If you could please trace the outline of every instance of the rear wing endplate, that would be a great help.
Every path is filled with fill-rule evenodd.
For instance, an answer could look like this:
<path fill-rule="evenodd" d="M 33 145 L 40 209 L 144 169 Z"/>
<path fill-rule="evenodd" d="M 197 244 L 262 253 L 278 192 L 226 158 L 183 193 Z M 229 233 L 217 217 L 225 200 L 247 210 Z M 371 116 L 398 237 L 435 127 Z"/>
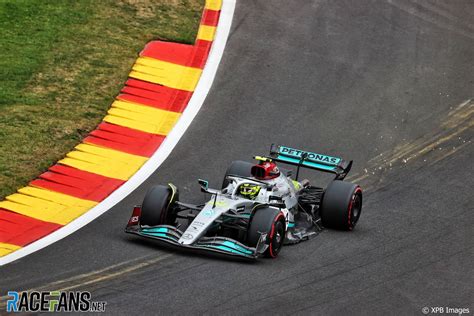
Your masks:
<path fill-rule="evenodd" d="M 346 161 L 341 158 L 301 150 L 279 145 L 272 144 L 270 151 L 270 158 L 276 161 L 297 166 L 296 180 L 298 177 L 300 167 L 308 168 L 324 172 L 334 173 L 336 175 L 336 179 L 341 180 L 345 178 L 349 172 L 352 166 L 352 161 Z"/>

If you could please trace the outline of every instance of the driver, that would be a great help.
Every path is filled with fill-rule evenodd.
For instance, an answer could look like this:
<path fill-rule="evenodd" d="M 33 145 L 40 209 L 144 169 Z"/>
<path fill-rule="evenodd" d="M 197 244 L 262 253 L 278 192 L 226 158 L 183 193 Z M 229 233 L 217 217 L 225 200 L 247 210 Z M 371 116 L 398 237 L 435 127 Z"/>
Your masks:
<path fill-rule="evenodd" d="M 259 164 L 253 166 L 250 173 L 258 180 L 271 180 L 276 178 L 280 176 L 280 171 L 274 162 L 269 159 L 258 157 Z M 255 200 L 259 193 L 262 187 L 260 185 L 251 183 L 242 183 L 239 188 L 239 192 L 241 196 L 250 200 Z"/>
<path fill-rule="evenodd" d="M 245 183 L 241 185 L 240 186 L 239 191 L 240 195 L 246 198 L 253 200 L 257 197 L 262 187 L 256 184 Z"/>
<path fill-rule="evenodd" d="M 289 195 L 291 191 L 297 191 L 309 183 L 306 179 L 301 183 L 297 181 L 291 180 L 292 185 L 288 186 L 287 184 L 290 179 L 280 173 L 281 172 L 274 161 L 269 158 L 257 156 L 255 158 L 259 163 L 251 167 L 251 175 L 258 180 L 273 185 L 272 191 L 275 195 L 283 197 Z M 261 191 L 262 186 L 254 183 L 243 183 L 238 189 L 240 196 L 251 200 L 255 200 Z"/>
<path fill-rule="evenodd" d="M 265 181 L 266 180 L 271 180 L 276 178 L 280 176 L 280 172 L 278 168 L 275 163 L 268 159 L 269 160 L 262 158 L 258 157 L 259 164 L 255 165 L 251 168 L 251 173 L 256 179 Z M 239 194 L 243 197 L 253 200 L 257 197 L 261 189 L 261 186 L 257 184 L 245 183 L 239 186 Z"/>

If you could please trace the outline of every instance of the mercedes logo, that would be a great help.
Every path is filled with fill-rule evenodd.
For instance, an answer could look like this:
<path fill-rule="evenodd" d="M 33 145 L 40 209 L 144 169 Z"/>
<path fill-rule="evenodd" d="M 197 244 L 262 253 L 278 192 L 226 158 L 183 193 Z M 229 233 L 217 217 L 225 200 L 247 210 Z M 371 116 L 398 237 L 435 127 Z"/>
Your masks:
<path fill-rule="evenodd" d="M 182 236 L 183 239 L 188 239 L 188 240 L 193 238 L 193 235 L 188 233 L 184 234 Z"/>

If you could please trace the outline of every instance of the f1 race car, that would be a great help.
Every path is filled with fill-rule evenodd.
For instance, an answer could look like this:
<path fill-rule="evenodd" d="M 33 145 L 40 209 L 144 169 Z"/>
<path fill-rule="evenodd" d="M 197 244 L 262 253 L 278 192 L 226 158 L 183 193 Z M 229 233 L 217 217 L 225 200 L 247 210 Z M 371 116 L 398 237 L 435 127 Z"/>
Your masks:
<path fill-rule="evenodd" d="M 202 191 L 211 195 L 207 203 L 199 205 L 180 202 L 178 190 L 173 184 L 152 186 L 147 193 L 141 206 L 136 206 L 126 227 L 125 232 L 156 240 L 160 242 L 184 248 L 252 259 L 262 256 L 276 258 L 284 244 L 296 243 L 314 236 L 324 227 L 342 230 L 353 230 L 360 216 L 362 207 L 362 190 L 358 185 L 342 181 L 351 169 L 352 161 L 348 162 L 340 158 L 295 149 L 283 146 L 272 145 L 269 156 L 255 157 L 257 164 L 241 161 L 234 161 L 226 171 L 221 189 L 210 189 L 207 180 L 198 180 Z M 325 188 L 311 186 L 308 180 L 298 181 L 299 172 L 301 167 L 335 174 L 335 179 Z M 291 170 L 278 169 L 276 162 L 296 166 L 296 175 L 293 180 Z"/>

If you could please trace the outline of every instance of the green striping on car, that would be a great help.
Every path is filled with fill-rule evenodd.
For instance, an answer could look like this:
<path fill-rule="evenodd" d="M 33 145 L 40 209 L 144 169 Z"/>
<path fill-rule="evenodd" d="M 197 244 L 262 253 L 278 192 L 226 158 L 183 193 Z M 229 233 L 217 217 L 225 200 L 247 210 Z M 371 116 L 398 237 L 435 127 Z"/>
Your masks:
<path fill-rule="evenodd" d="M 167 235 L 169 229 L 164 227 L 154 227 L 150 228 L 143 228 L 141 231 L 142 234 L 151 236 L 155 237 L 159 237 L 168 239 L 172 240 L 176 240 L 176 238 L 172 238 L 171 236 Z"/>
<path fill-rule="evenodd" d="M 172 240 L 176 240 L 175 239 L 163 233 L 153 233 L 141 232 L 145 235 L 147 235 L 155 237 L 159 237 L 168 239 Z"/>
<path fill-rule="evenodd" d="M 226 251 L 235 253 L 236 251 L 242 253 L 251 255 L 254 253 L 251 251 L 246 249 L 239 245 L 229 241 L 225 241 L 220 245 L 202 245 L 204 246 L 218 249 Z"/>
<path fill-rule="evenodd" d="M 294 157 L 300 159 L 303 157 L 303 154 L 306 154 L 308 160 L 325 164 L 337 166 L 337 165 L 341 160 L 341 158 L 329 156 L 321 154 L 310 152 L 308 152 L 283 146 L 279 146 L 281 156 L 282 155 Z"/>
<path fill-rule="evenodd" d="M 310 161 L 305 160 L 302 164 L 304 166 L 308 166 L 326 170 L 331 171 L 333 171 L 337 169 L 337 167 L 323 164 L 321 164 Z M 297 164 L 300 162 L 300 158 L 294 158 L 288 157 L 284 155 L 278 155 L 277 159 L 278 159 L 284 162 L 288 162 Z"/>
<path fill-rule="evenodd" d="M 142 232 L 145 233 L 167 233 L 168 231 L 168 229 L 163 227 L 154 227 L 150 228 L 142 228 Z"/>

